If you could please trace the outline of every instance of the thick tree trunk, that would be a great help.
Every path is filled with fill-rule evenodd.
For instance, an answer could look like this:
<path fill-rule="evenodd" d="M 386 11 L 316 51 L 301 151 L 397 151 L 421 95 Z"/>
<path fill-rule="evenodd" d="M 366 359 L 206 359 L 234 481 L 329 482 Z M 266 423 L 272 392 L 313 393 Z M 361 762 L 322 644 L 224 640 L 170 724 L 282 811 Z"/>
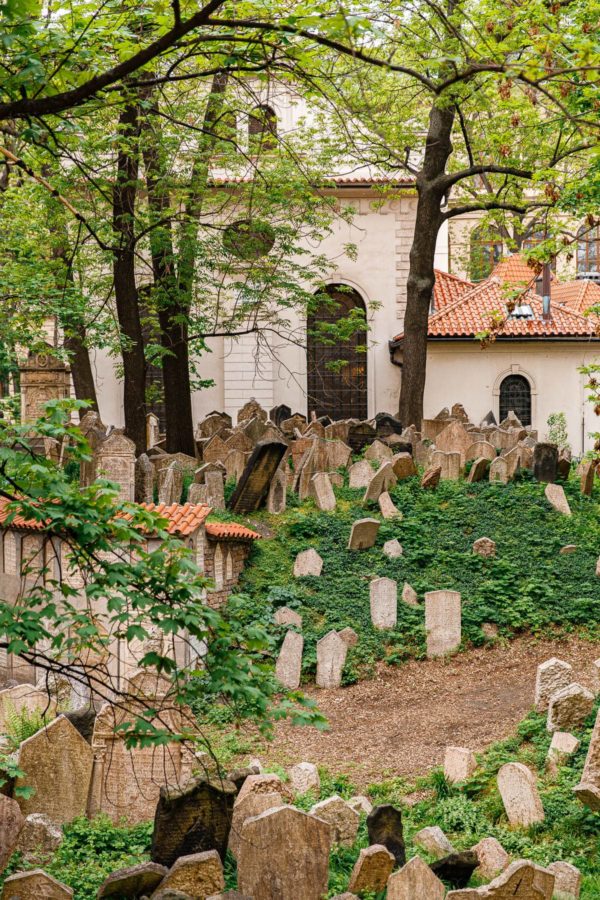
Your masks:
<path fill-rule="evenodd" d="M 85 340 L 85 326 L 82 324 L 65 336 L 64 345 L 69 355 L 71 371 L 76 396 L 77 400 L 85 400 L 90 404 L 92 409 L 98 411 L 98 405 L 96 391 L 88 349 Z M 80 417 L 86 412 L 84 410 L 80 412 Z"/>
<path fill-rule="evenodd" d="M 444 175 L 448 158 L 452 152 L 451 133 L 455 114 L 452 108 L 439 109 L 435 106 L 431 111 L 423 165 L 417 177 L 418 198 L 414 237 L 410 253 L 409 273 L 407 283 L 407 303 L 404 321 L 403 359 L 399 417 L 405 427 L 413 424 L 420 429 L 423 413 L 423 406 L 426 375 L 428 318 L 435 277 L 434 272 L 435 251 L 438 233 L 443 220 L 441 209 L 446 190 Z"/>
<path fill-rule="evenodd" d="M 118 320 L 122 336 L 122 355 L 124 378 L 124 398 L 125 430 L 128 437 L 134 441 L 138 455 L 146 450 L 145 359 L 142 330 L 139 309 L 139 300 L 135 275 L 135 226 L 134 219 L 137 188 L 139 149 L 139 113 L 137 104 L 128 103 L 119 118 L 119 147 L 117 159 L 117 171 L 113 191 L 113 228 L 117 245 L 113 260 L 114 289 Z"/>

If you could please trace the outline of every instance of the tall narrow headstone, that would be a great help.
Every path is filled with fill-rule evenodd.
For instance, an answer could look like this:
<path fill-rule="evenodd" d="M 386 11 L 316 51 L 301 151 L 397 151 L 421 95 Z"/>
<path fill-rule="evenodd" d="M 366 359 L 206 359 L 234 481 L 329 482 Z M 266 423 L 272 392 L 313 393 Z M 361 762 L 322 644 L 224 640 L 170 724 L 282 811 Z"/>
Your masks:
<path fill-rule="evenodd" d="M 146 453 L 142 453 L 137 459 L 135 463 L 135 501 L 141 503 L 153 503 L 153 493 L 155 469 Z"/>
<path fill-rule="evenodd" d="M 571 516 L 571 511 L 564 489 L 561 485 L 550 483 L 548 483 L 544 492 L 547 500 L 555 510 L 566 516 Z"/>
<path fill-rule="evenodd" d="M 397 583 L 393 579 L 382 577 L 374 579 L 370 582 L 370 602 L 371 620 L 375 628 L 380 629 L 386 629 L 395 628 L 397 621 Z"/>
<path fill-rule="evenodd" d="M 556 481 L 558 466 L 558 447 L 554 444 L 541 442 L 536 444 L 533 451 L 533 470 L 534 478 L 539 482 L 546 482 L 551 483 Z"/>
<path fill-rule="evenodd" d="M 300 684 L 304 639 L 301 634 L 289 630 L 284 639 L 276 664 L 275 674 L 279 682 L 288 690 L 296 690 Z"/>
<path fill-rule="evenodd" d="M 346 643 L 336 631 L 332 630 L 317 642 L 316 648 L 317 652 L 317 661 L 316 684 L 322 688 L 336 688 L 340 686 L 348 648 Z"/>
<path fill-rule="evenodd" d="M 427 656 L 431 658 L 451 652 L 459 647 L 461 640 L 461 594 L 455 591 L 445 590 L 440 590 L 425 593 L 425 624 L 427 635 Z"/>
<path fill-rule="evenodd" d="M 330 479 L 326 473 L 321 472 L 312 476 L 310 483 L 310 493 L 313 498 L 318 509 L 322 511 L 333 511 L 336 507 L 336 500 Z"/>
<path fill-rule="evenodd" d="M 573 789 L 579 800 L 594 811 L 600 811 L 600 711 L 599 709 L 596 719 L 580 782 Z"/>
<path fill-rule="evenodd" d="M 554 657 L 545 661 L 537 667 L 534 704 L 537 712 L 546 712 L 552 695 L 564 688 L 569 686 L 573 681 L 573 669 L 569 663 Z"/>
<path fill-rule="evenodd" d="M 265 501 L 274 475 L 287 449 L 287 445 L 279 441 L 264 441 L 257 444 L 248 461 L 241 477 L 228 505 L 231 510 L 238 513 L 248 513 L 256 511 Z"/>
<path fill-rule="evenodd" d="M 529 768 L 521 763 L 514 762 L 503 765 L 498 773 L 497 780 L 498 788 L 510 825 L 527 827 L 544 820 L 544 811 L 539 795 L 535 776 Z"/>

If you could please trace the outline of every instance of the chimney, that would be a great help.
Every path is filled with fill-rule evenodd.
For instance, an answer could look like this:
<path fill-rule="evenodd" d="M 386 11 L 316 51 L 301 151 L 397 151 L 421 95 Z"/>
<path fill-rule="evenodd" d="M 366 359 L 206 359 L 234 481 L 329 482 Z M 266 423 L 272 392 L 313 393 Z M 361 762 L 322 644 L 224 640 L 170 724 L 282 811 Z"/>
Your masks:
<path fill-rule="evenodd" d="M 542 318 L 547 321 L 551 319 L 551 268 L 549 263 L 544 263 L 542 270 L 542 299 L 543 311 Z"/>

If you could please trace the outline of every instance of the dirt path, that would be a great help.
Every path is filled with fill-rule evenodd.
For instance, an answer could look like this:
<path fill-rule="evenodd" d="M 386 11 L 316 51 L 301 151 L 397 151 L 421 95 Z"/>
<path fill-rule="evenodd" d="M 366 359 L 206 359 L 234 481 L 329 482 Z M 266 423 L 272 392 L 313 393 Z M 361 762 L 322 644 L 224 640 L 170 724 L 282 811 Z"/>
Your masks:
<path fill-rule="evenodd" d="M 306 760 L 325 765 L 331 772 L 348 774 L 356 785 L 363 785 L 393 776 L 415 776 L 442 762 L 445 746 L 452 744 L 482 750 L 491 743 L 508 736 L 532 706 L 537 665 L 554 655 L 571 663 L 580 682 L 591 688 L 591 664 L 600 654 L 599 645 L 573 639 L 557 642 L 522 638 L 508 644 L 476 649 L 449 659 L 412 662 L 398 668 L 380 666 L 374 679 L 340 690 L 317 690 L 311 687 L 306 693 L 315 698 L 330 724 L 329 732 L 283 725 L 278 727 L 274 741 L 255 748 L 262 759 L 284 765 Z"/>

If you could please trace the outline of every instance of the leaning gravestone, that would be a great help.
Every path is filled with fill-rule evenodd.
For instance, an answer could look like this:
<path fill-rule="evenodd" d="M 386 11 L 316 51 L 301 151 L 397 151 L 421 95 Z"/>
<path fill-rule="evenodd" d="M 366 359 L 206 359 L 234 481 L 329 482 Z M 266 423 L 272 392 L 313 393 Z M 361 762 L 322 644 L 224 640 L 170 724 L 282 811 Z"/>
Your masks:
<path fill-rule="evenodd" d="M 580 782 L 573 789 L 579 800 L 594 811 L 600 811 L 600 711 L 599 709 L 596 719 Z"/>
<path fill-rule="evenodd" d="M 360 820 L 360 814 L 355 810 L 338 795 L 334 795 L 313 805 L 309 813 L 332 826 L 332 841 L 341 846 L 351 847 L 355 843 Z"/>
<path fill-rule="evenodd" d="M 577 683 L 572 683 L 551 696 L 548 708 L 547 727 L 548 732 L 562 731 L 581 727 L 593 710 L 595 699 L 593 693 Z"/>
<path fill-rule="evenodd" d="M 474 752 L 467 748 L 452 746 L 448 746 L 445 751 L 444 764 L 444 773 L 447 780 L 451 783 L 457 783 L 464 782 L 472 776 L 477 767 L 477 763 Z"/>
<path fill-rule="evenodd" d="M 497 778 L 498 789 L 510 824 L 516 826 L 528 827 L 544 820 L 544 812 L 537 788 L 536 778 L 532 771 L 522 763 L 507 763 L 499 770 Z"/>
<path fill-rule="evenodd" d="M 278 680 L 285 689 L 292 690 L 296 690 L 300 684 L 302 661 L 302 656 L 304 641 L 302 635 L 290 630 L 285 636 L 276 664 L 275 673 Z"/>
<path fill-rule="evenodd" d="M 35 790 L 29 798 L 21 797 L 16 798 L 24 817 L 34 812 L 48 815 L 53 821 L 61 824 L 70 822 L 78 816 L 85 815 L 92 772 L 93 758 L 92 748 L 81 736 L 68 719 L 61 715 L 21 744 L 18 751 L 18 766 L 26 774 L 15 783 L 19 787 L 30 787 Z"/>
<path fill-rule="evenodd" d="M 322 688 L 336 688 L 340 686 L 348 648 L 346 642 L 333 630 L 316 642 L 317 660 L 316 685 Z"/>
<path fill-rule="evenodd" d="M 234 784 L 226 779 L 211 780 L 204 778 L 194 778 L 180 788 L 168 785 L 161 786 L 155 814 L 151 854 L 152 861 L 169 867 L 180 857 L 216 849 L 222 859 L 226 852 L 236 791 Z"/>
<path fill-rule="evenodd" d="M 34 869 L 26 872 L 22 872 L 9 876 L 4 882 L 2 900 L 70 900 L 74 895 L 73 890 L 46 873 L 41 869 Z"/>
<path fill-rule="evenodd" d="M 377 629 L 386 629 L 395 628 L 397 621 L 397 584 L 393 579 L 382 577 L 374 579 L 370 582 L 370 605 L 371 619 L 373 626 Z"/>
<path fill-rule="evenodd" d="M 484 480 L 487 474 L 490 463 L 488 459 L 484 457 L 479 457 L 474 460 L 468 475 L 467 481 L 470 483 L 476 483 Z"/>
<path fill-rule="evenodd" d="M 546 870 L 555 876 L 554 895 L 557 900 L 579 900 L 581 887 L 581 872 L 574 865 L 560 860 L 549 865 Z"/>
<path fill-rule="evenodd" d="M 294 565 L 293 574 L 295 578 L 309 576 L 313 576 L 317 577 L 321 575 L 323 564 L 323 560 L 313 547 L 299 553 L 296 558 Z"/>
<path fill-rule="evenodd" d="M 167 874 L 169 870 L 164 866 L 151 862 L 146 862 L 115 871 L 102 883 L 97 895 L 98 900 L 110 897 L 114 898 L 127 897 L 149 896 L 158 886 Z"/>
<path fill-rule="evenodd" d="M 415 856 L 399 871 L 391 875 L 388 882 L 387 895 L 387 900 L 432 900 L 443 900 L 446 892 L 443 884 L 420 857 Z"/>
<path fill-rule="evenodd" d="M 358 453 L 368 444 L 372 443 L 376 436 L 376 431 L 368 422 L 355 422 L 349 426 L 346 442 L 351 448 L 354 453 Z"/>
<path fill-rule="evenodd" d="M 351 529 L 348 545 L 348 550 L 357 550 L 370 549 L 375 543 L 380 525 L 378 520 L 371 518 L 364 518 L 354 522 Z"/>
<path fill-rule="evenodd" d="M 366 504 L 370 502 L 376 502 L 381 494 L 387 491 L 397 483 L 397 479 L 394 473 L 393 468 L 390 462 L 383 462 L 371 479 L 367 487 L 362 501 Z"/>
<path fill-rule="evenodd" d="M 234 804 L 232 822 L 229 839 L 228 849 L 236 859 L 238 859 L 241 846 L 241 837 L 243 825 L 246 820 L 257 816 L 268 810 L 283 806 L 283 800 L 280 793 L 274 791 L 267 793 L 257 793 L 253 792 L 236 800 Z"/>
<path fill-rule="evenodd" d="M 269 414 L 269 418 L 277 427 L 281 427 L 282 423 L 290 418 L 292 414 L 292 411 L 290 407 L 284 404 L 280 404 L 272 408 Z"/>
<path fill-rule="evenodd" d="M 326 473 L 321 472 L 313 475 L 310 481 L 310 494 L 313 498 L 318 509 L 322 511 L 333 511 L 336 507 L 336 500 L 330 479 Z"/>
<path fill-rule="evenodd" d="M 424 489 L 434 489 L 439 483 L 440 477 L 441 479 L 442 470 L 441 466 L 434 466 L 428 469 L 424 474 L 421 480 L 421 487 Z"/>
<path fill-rule="evenodd" d="M 597 460 L 589 460 L 583 462 L 581 470 L 580 485 L 581 493 L 587 496 L 591 496 L 592 495 L 597 465 L 598 465 Z"/>
<path fill-rule="evenodd" d="M 302 616 L 293 610 L 286 606 L 284 606 L 276 610 L 273 617 L 274 622 L 279 625 L 285 626 L 289 626 L 291 625 L 298 628 L 302 628 Z"/>
<path fill-rule="evenodd" d="M 485 881 L 491 880 L 504 870 L 506 869 L 510 862 L 510 858 L 498 840 L 492 837 L 487 837 L 479 841 L 476 845 L 471 848 L 477 855 L 479 864 L 475 872 L 478 877 Z"/>
<path fill-rule="evenodd" d="M 555 444 L 541 442 L 536 444 L 533 451 L 533 470 L 534 478 L 539 482 L 546 482 L 551 483 L 556 481 L 558 466 L 558 450 Z"/>
<path fill-rule="evenodd" d="M 550 895 L 544 886 L 540 886 L 539 869 L 531 862 L 524 860 L 518 860 L 510 865 L 496 878 L 488 884 L 475 889 L 471 888 L 449 891 L 445 900 L 500 900 L 551 900 L 553 891 L 550 887 Z"/>
<path fill-rule="evenodd" d="M 383 845 L 394 857 L 396 864 L 402 866 L 406 861 L 406 853 L 403 833 L 402 814 L 400 810 L 389 804 L 377 805 L 369 814 L 366 821 L 370 846 L 376 844 Z"/>
<path fill-rule="evenodd" d="M 560 485 L 548 483 L 545 489 L 545 494 L 546 498 L 553 508 L 563 515 L 571 516 L 571 510 L 565 494 L 564 488 Z"/>
<path fill-rule="evenodd" d="M 16 800 L 2 794 L 0 794 L 0 873 L 4 870 L 17 846 L 18 840 L 25 823 L 25 818 L 22 813 Z"/>
<path fill-rule="evenodd" d="M 349 470 L 349 488 L 364 488 L 368 486 L 374 474 L 374 470 L 368 460 L 363 459 L 350 466 Z"/>
<path fill-rule="evenodd" d="M 534 704 L 537 712 L 545 712 L 548 708 L 549 703 L 553 694 L 570 685 L 573 681 L 573 669 L 569 663 L 553 657 L 537 667 Z"/>
<path fill-rule="evenodd" d="M 394 504 L 390 496 L 389 492 L 383 492 L 378 499 L 379 509 L 384 519 L 402 518 L 402 514 Z"/>
<path fill-rule="evenodd" d="M 235 490 L 229 501 L 228 505 L 231 510 L 238 513 L 248 513 L 256 511 L 266 499 L 272 479 L 287 449 L 287 445 L 279 441 L 261 441 L 255 447 L 247 463 L 243 473 Z"/>
<path fill-rule="evenodd" d="M 223 891 L 225 887 L 222 864 L 218 853 L 214 850 L 192 854 L 178 858 L 158 887 L 157 892 L 151 896 L 157 898 L 164 892 L 165 899 L 170 891 L 177 897 L 177 892 L 196 898 L 205 898 Z"/>
<path fill-rule="evenodd" d="M 307 762 L 301 762 L 290 768 L 288 774 L 291 787 L 297 794 L 304 794 L 311 790 L 318 795 L 320 791 L 320 778 L 317 766 L 315 764 Z"/>
<path fill-rule="evenodd" d="M 267 499 L 267 511 L 272 514 L 278 515 L 284 512 L 286 508 L 287 492 L 287 479 L 285 471 L 280 466 L 277 469 L 270 483 Z"/>
<path fill-rule="evenodd" d="M 238 885 L 241 891 L 258 900 L 321 900 L 327 890 L 329 857 L 333 831 L 328 824 L 295 808 L 285 806 L 277 809 L 273 809 L 245 821 L 242 828 L 241 845 L 238 861 Z"/>
<path fill-rule="evenodd" d="M 425 624 L 427 635 L 427 657 L 433 657 L 440 656 L 457 649 L 461 641 L 461 594 L 455 591 L 440 590 L 425 593 Z"/>
<path fill-rule="evenodd" d="M 388 879 L 392 872 L 395 862 L 393 855 L 382 845 L 374 845 L 367 848 L 361 849 L 351 874 L 348 886 L 350 892 L 360 893 L 364 892 L 375 893 L 384 892 Z"/>

